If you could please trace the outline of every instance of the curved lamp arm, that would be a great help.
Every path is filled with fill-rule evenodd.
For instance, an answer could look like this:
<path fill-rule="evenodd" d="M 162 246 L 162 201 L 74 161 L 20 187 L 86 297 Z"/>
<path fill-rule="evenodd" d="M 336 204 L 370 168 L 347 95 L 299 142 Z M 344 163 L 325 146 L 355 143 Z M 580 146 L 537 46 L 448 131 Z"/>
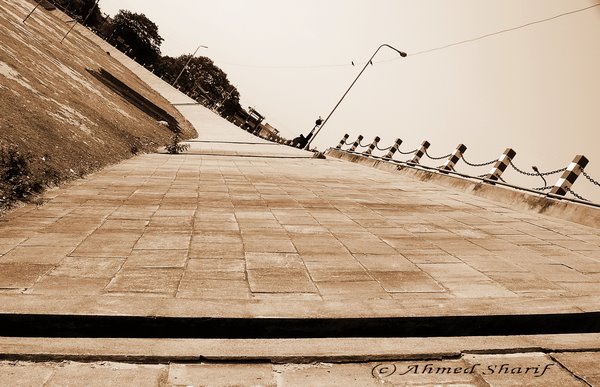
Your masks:
<path fill-rule="evenodd" d="M 309 149 L 310 145 L 314 139 L 325 125 L 346 96 L 357 81 L 363 73 L 369 64 L 381 48 L 387 47 L 399 53 L 400 57 L 406 57 L 407 55 L 406 53 L 395 48 L 388 44 L 381 44 L 377 49 L 370 58 L 354 80 L 346 91 L 329 114 L 325 119 L 319 128 L 311 138 L 310 138 L 305 147 L 305 149 Z"/>

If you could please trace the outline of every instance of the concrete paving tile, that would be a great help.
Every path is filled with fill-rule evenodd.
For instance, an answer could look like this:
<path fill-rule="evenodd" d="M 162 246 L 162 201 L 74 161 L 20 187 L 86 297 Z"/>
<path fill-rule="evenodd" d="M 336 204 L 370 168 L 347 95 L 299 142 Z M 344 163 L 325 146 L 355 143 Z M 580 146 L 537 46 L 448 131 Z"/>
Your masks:
<path fill-rule="evenodd" d="M 167 376 L 168 368 L 164 365 L 144 365 L 106 362 L 100 363 L 82 363 L 66 362 L 55 368 L 54 374 L 45 386 L 51 387 L 60 386 L 72 386 L 84 384 L 91 387 L 110 386 L 159 386 Z"/>
<path fill-rule="evenodd" d="M 191 259 L 202 259 L 206 258 L 211 259 L 223 258 L 228 259 L 245 259 L 244 245 L 240 244 L 225 244 L 207 243 L 195 242 L 193 238 L 190 246 L 189 257 Z"/>
<path fill-rule="evenodd" d="M 432 263 L 430 264 L 455 263 L 462 263 L 461 260 L 446 252 L 437 248 L 432 249 L 414 250 L 399 250 L 401 254 L 414 264 L 425 264 Z"/>
<path fill-rule="evenodd" d="M 494 281 L 501 285 L 512 292 L 533 293 L 547 291 L 559 291 L 563 289 L 555 283 L 551 282 L 539 277 L 535 273 L 527 272 L 486 272 L 486 275 Z"/>
<path fill-rule="evenodd" d="M 53 265 L 32 264 L 10 263 L 0 263 L 0 288 L 29 288 L 42 276 L 52 269 Z"/>
<path fill-rule="evenodd" d="M 517 265 L 519 264 L 517 260 L 516 264 L 509 262 L 510 257 L 503 259 L 503 255 L 500 254 L 496 255 L 489 254 L 485 255 L 462 255 L 458 256 L 459 259 L 473 268 L 481 272 L 486 273 L 491 271 L 498 272 L 502 271 L 511 272 L 522 272 L 527 270 Z"/>
<path fill-rule="evenodd" d="M 104 231 L 125 231 L 129 230 L 138 231 L 143 231 L 149 223 L 149 220 L 125 219 L 107 219 L 97 230 Z"/>
<path fill-rule="evenodd" d="M 204 278 L 200 272 L 195 272 L 191 273 L 187 272 L 184 276 L 177 291 L 177 298 L 216 299 L 221 300 L 225 299 L 232 300 L 249 300 L 252 296 L 247 281 L 238 279 L 216 279 Z"/>
<path fill-rule="evenodd" d="M 245 256 L 246 262 L 246 266 L 248 270 L 261 269 L 283 269 L 306 270 L 303 262 L 298 254 L 284 253 L 268 253 L 246 252 Z"/>
<path fill-rule="evenodd" d="M 198 386 L 202 385 L 219 386 L 277 386 L 272 370 L 271 364 L 171 364 L 169 367 L 169 374 L 168 383 L 179 386 Z"/>
<path fill-rule="evenodd" d="M 418 293 L 429 292 L 443 292 L 446 290 L 442 287 L 426 273 L 419 271 L 391 271 L 369 271 L 370 275 L 381 284 L 382 287 L 388 292 L 414 292 Z"/>
<path fill-rule="evenodd" d="M 71 257 L 66 257 L 48 274 L 51 276 L 57 276 L 83 278 L 112 278 L 118 272 L 125 261 L 125 258 L 103 258 Z"/>
<path fill-rule="evenodd" d="M 226 231 L 216 232 L 199 232 L 195 231 L 193 235 L 194 242 L 205 243 L 230 244 L 238 244 L 242 243 L 241 235 L 237 232 Z"/>
<path fill-rule="evenodd" d="M 339 298 L 339 296 L 345 296 L 346 298 L 357 299 L 382 298 L 391 298 L 388 294 L 377 281 L 373 280 L 371 281 L 367 281 L 331 282 L 330 281 L 324 282 L 315 282 L 320 294 L 322 295 L 324 299 L 333 298 Z"/>
<path fill-rule="evenodd" d="M 178 289 L 179 283 L 183 274 L 183 269 L 167 268 L 124 268 L 114 277 L 106 288 L 106 292 L 114 292 L 125 293 L 129 292 L 138 293 L 159 293 L 169 295 L 174 295 Z"/>
<path fill-rule="evenodd" d="M 413 263 L 401 255 L 400 254 L 390 255 L 357 254 L 354 254 L 355 258 L 369 271 L 398 271 L 402 272 L 413 271 L 420 271 L 420 269 Z"/>
<path fill-rule="evenodd" d="M 551 358 L 572 373 L 588 383 L 590 385 L 594 386 L 600 384 L 600 369 L 597 364 L 600 364 L 600 352 L 582 352 L 574 353 L 564 352 L 562 353 L 554 353 L 550 354 Z"/>
<path fill-rule="evenodd" d="M 244 259 L 231 259 L 223 258 L 221 259 L 191 259 L 187 261 L 186 271 L 210 271 L 233 272 L 241 272 L 245 273 L 246 263 Z"/>
<path fill-rule="evenodd" d="M 266 238 L 262 239 L 248 239 L 244 238 L 244 250 L 247 252 L 253 252 L 276 253 L 296 253 L 297 251 L 295 247 L 290 240 L 286 239 L 270 239 Z"/>
<path fill-rule="evenodd" d="M 158 231 L 162 230 L 167 231 L 187 231 L 192 229 L 193 217 L 182 217 L 160 216 L 153 216 L 150 220 L 147 226 L 149 232 L 154 229 Z"/>
<path fill-rule="evenodd" d="M 0 378 L 5 386 L 23 387 L 28 386 L 43 386 L 50 379 L 54 372 L 55 368 L 53 364 L 43 363 L 23 362 L 25 361 L 16 362 L 2 361 L 0 364 Z"/>
<path fill-rule="evenodd" d="M 147 230 L 135 244 L 134 249 L 139 250 L 175 250 L 188 249 L 190 246 L 191 234 L 188 232 L 160 231 L 153 231 Z"/>
<path fill-rule="evenodd" d="M 464 355 L 463 358 L 469 365 L 476 366 L 475 371 L 484 381 L 490 385 L 499 386 L 512 386 L 516 385 L 539 386 L 557 385 L 568 386 L 584 386 L 585 384 L 578 380 L 570 373 L 559 366 L 556 362 L 546 355 L 542 353 L 530 353 L 518 354 L 494 355 Z"/>
<path fill-rule="evenodd" d="M 128 256 L 123 266 L 127 268 L 134 267 L 176 267 L 183 268 L 186 263 L 188 250 L 168 250 L 164 249 L 148 250 L 138 250 L 136 249 Z"/>
<path fill-rule="evenodd" d="M 440 282 L 441 285 L 458 298 L 485 298 L 494 297 L 498 298 L 505 297 L 511 298 L 518 297 L 517 293 L 512 292 L 501 285 L 501 284 L 490 281 L 461 281 L 457 282 L 453 281 L 448 281 Z"/>
<path fill-rule="evenodd" d="M 466 281 L 470 282 L 479 281 L 486 281 L 491 280 L 487 276 L 464 263 L 441 263 L 437 264 L 420 264 L 417 266 L 430 275 L 439 282 L 443 283 L 450 281 Z"/>
<path fill-rule="evenodd" d="M 110 278 L 100 278 L 88 277 L 84 278 L 78 277 L 72 277 L 51 275 L 46 275 L 33 285 L 33 287 L 26 292 L 30 294 L 53 294 L 62 295 L 72 293 L 80 295 L 99 295 L 104 292 L 104 288 L 108 285 Z"/>
<path fill-rule="evenodd" d="M 371 375 L 371 369 L 369 365 L 361 364 L 340 364 L 319 363 L 315 364 L 289 364 L 273 365 L 273 368 L 277 385 L 288 386 L 337 386 L 341 387 L 350 386 L 359 386 L 370 387 L 381 386 L 381 383 Z"/>
<path fill-rule="evenodd" d="M 10 238 L 0 237 L 0 256 L 5 254 L 17 246 L 26 239 L 24 238 Z M 1 230 L 0 228 L 0 232 L 2 232 Z"/>
<path fill-rule="evenodd" d="M 555 284 L 569 291 L 569 293 L 577 295 L 600 295 L 600 288 L 596 282 L 563 282 L 557 281 Z"/>
<path fill-rule="evenodd" d="M 51 245 L 47 246 L 27 246 L 25 245 L 16 247 L 6 254 L 0 257 L 0 263 L 20 263 L 43 264 L 56 264 L 60 262 L 73 250 L 74 246 L 62 247 L 55 247 Z"/>
<path fill-rule="evenodd" d="M 351 277 L 360 277 L 364 280 L 372 280 L 372 279 L 365 270 L 363 266 L 356 260 L 332 261 L 323 260 L 325 261 L 305 261 L 304 263 L 314 281 L 324 280 L 325 281 L 335 281 L 335 278 L 345 278 L 346 282 Z"/>
<path fill-rule="evenodd" d="M 476 373 L 477 367 L 474 368 L 463 359 L 457 359 L 455 360 L 434 360 L 424 361 L 420 360 L 374 363 L 369 363 L 368 365 L 374 378 L 378 381 L 379 385 L 408 386 L 485 386 L 480 376 Z"/>
<path fill-rule="evenodd" d="M 372 276 L 368 272 L 363 269 L 357 270 L 352 270 L 336 269 L 326 268 L 324 269 L 309 269 L 309 274 L 312 280 L 316 282 L 346 282 L 365 281 L 369 281 L 373 280 Z"/>
<path fill-rule="evenodd" d="M 542 264 L 535 266 L 535 273 L 539 276 L 553 282 L 559 281 L 564 282 L 590 282 L 594 281 L 594 279 L 567 266 L 562 264 Z"/>
<path fill-rule="evenodd" d="M 96 231 L 86 238 L 70 255 L 74 256 L 101 257 L 125 257 L 129 255 L 133 247 L 140 237 L 142 233 L 130 231 L 128 232 Z"/>
<path fill-rule="evenodd" d="M 26 246 L 51 246 L 74 247 L 83 241 L 89 235 L 86 233 L 79 233 L 75 232 L 63 233 L 50 233 L 40 232 L 33 235 L 25 241 L 20 244 Z"/>
<path fill-rule="evenodd" d="M 312 293 L 317 291 L 306 270 L 273 268 L 271 269 L 263 269 L 247 270 L 248 281 L 252 292 L 269 293 Z"/>
<path fill-rule="evenodd" d="M 421 237 L 415 236 L 405 237 L 386 237 L 382 238 L 385 242 L 396 249 L 401 252 L 408 251 L 418 251 L 435 249 L 436 247 L 427 239 Z"/>

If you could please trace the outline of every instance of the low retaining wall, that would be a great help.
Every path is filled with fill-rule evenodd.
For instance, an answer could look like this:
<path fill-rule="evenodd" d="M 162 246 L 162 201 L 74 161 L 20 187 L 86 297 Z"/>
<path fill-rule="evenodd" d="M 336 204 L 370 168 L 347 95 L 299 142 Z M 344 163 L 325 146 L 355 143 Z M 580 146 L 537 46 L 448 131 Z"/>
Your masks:
<path fill-rule="evenodd" d="M 549 197 L 542 193 L 538 194 L 519 190 L 504 186 L 491 184 L 479 181 L 472 181 L 468 179 L 446 174 L 388 162 L 331 148 L 325 152 L 328 156 L 407 176 L 447 187 L 505 204 L 510 205 L 512 208 L 531 211 L 593 227 L 600 227 L 600 208 Z"/>

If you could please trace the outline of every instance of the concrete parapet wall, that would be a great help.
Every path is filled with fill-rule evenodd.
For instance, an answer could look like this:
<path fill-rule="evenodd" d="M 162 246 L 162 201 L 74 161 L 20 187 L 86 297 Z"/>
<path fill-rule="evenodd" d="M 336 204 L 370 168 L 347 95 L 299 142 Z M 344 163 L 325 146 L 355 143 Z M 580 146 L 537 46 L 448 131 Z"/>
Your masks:
<path fill-rule="evenodd" d="M 510 206 L 514 209 L 527 210 L 593 227 L 600 227 L 600 209 L 594 207 L 563 200 L 551 198 L 542 193 L 538 194 L 519 190 L 504 186 L 494 185 L 479 181 L 473 181 L 459 177 L 435 172 L 405 165 L 401 165 L 371 158 L 334 149 L 330 149 L 326 152 L 328 156 L 407 176 L 420 180 L 447 187 L 488 199 L 494 200 Z"/>

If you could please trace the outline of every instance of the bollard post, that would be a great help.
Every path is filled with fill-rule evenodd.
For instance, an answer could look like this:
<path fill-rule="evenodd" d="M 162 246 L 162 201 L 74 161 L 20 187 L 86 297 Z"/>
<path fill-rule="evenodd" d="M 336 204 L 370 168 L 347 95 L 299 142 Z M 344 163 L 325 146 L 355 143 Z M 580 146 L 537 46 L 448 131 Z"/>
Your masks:
<path fill-rule="evenodd" d="M 336 149 L 341 149 L 346 143 L 349 136 L 348 134 L 345 134 L 336 147 Z"/>
<path fill-rule="evenodd" d="M 364 137 L 361 135 L 360 134 L 352 145 L 348 150 L 350 152 L 354 152 Z"/>
<path fill-rule="evenodd" d="M 510 163 L 511 160 L 515 157 L 516 153 L 512 148 L 507 148 L 504 152 L 498 159 L 488 174 L 485 176 L 484 180 L 498 181 L 503 172 L 504 172 Z"/>
<path fill-rule="evenodd" d="M 582 170 L 586 167 L 589 161 L 585 156 L 581 155 L 577 155 L 569 165 L 558 180 L 552 189 L 551 188 L 550 194 L 558 195 L 563 196 L 567 193 L 572 185 L 580 174 Z"/>
<path fill-rule="evenodd" d="M 459 144 L 454 152 L 445 162 L 440 168 L 441 172 L 452 171 L 453 171 L 455 165 L 460 159 L 467 148 L 464 144 Z"/>
<path fill-rule="evenodd" d="M 399 147 L 402 143 L 402 140 L 398 138 L 388 152 L 383 158 L 386 159 L 392 159 L 392 158 L 395 153 L 399 148 Z"/>
<path fill-rule="evenodd" d="M 420 159 L 424 154 L 429 147 L 430 145 L 431 144 L 427 141 L 423 141 L 423 142 L 420 148 L 415 154 L 414 157 L 408 162 L 411 163 L 418 164 L 420 160 Z"/>
<path fill-rule="evenodd" d="M 369 146 L 363 153 L 363 155 L 371 155 L 372 152 L 380 141 L 380 137 L 378 136 L 376 136 L 373 141 Z"/>

